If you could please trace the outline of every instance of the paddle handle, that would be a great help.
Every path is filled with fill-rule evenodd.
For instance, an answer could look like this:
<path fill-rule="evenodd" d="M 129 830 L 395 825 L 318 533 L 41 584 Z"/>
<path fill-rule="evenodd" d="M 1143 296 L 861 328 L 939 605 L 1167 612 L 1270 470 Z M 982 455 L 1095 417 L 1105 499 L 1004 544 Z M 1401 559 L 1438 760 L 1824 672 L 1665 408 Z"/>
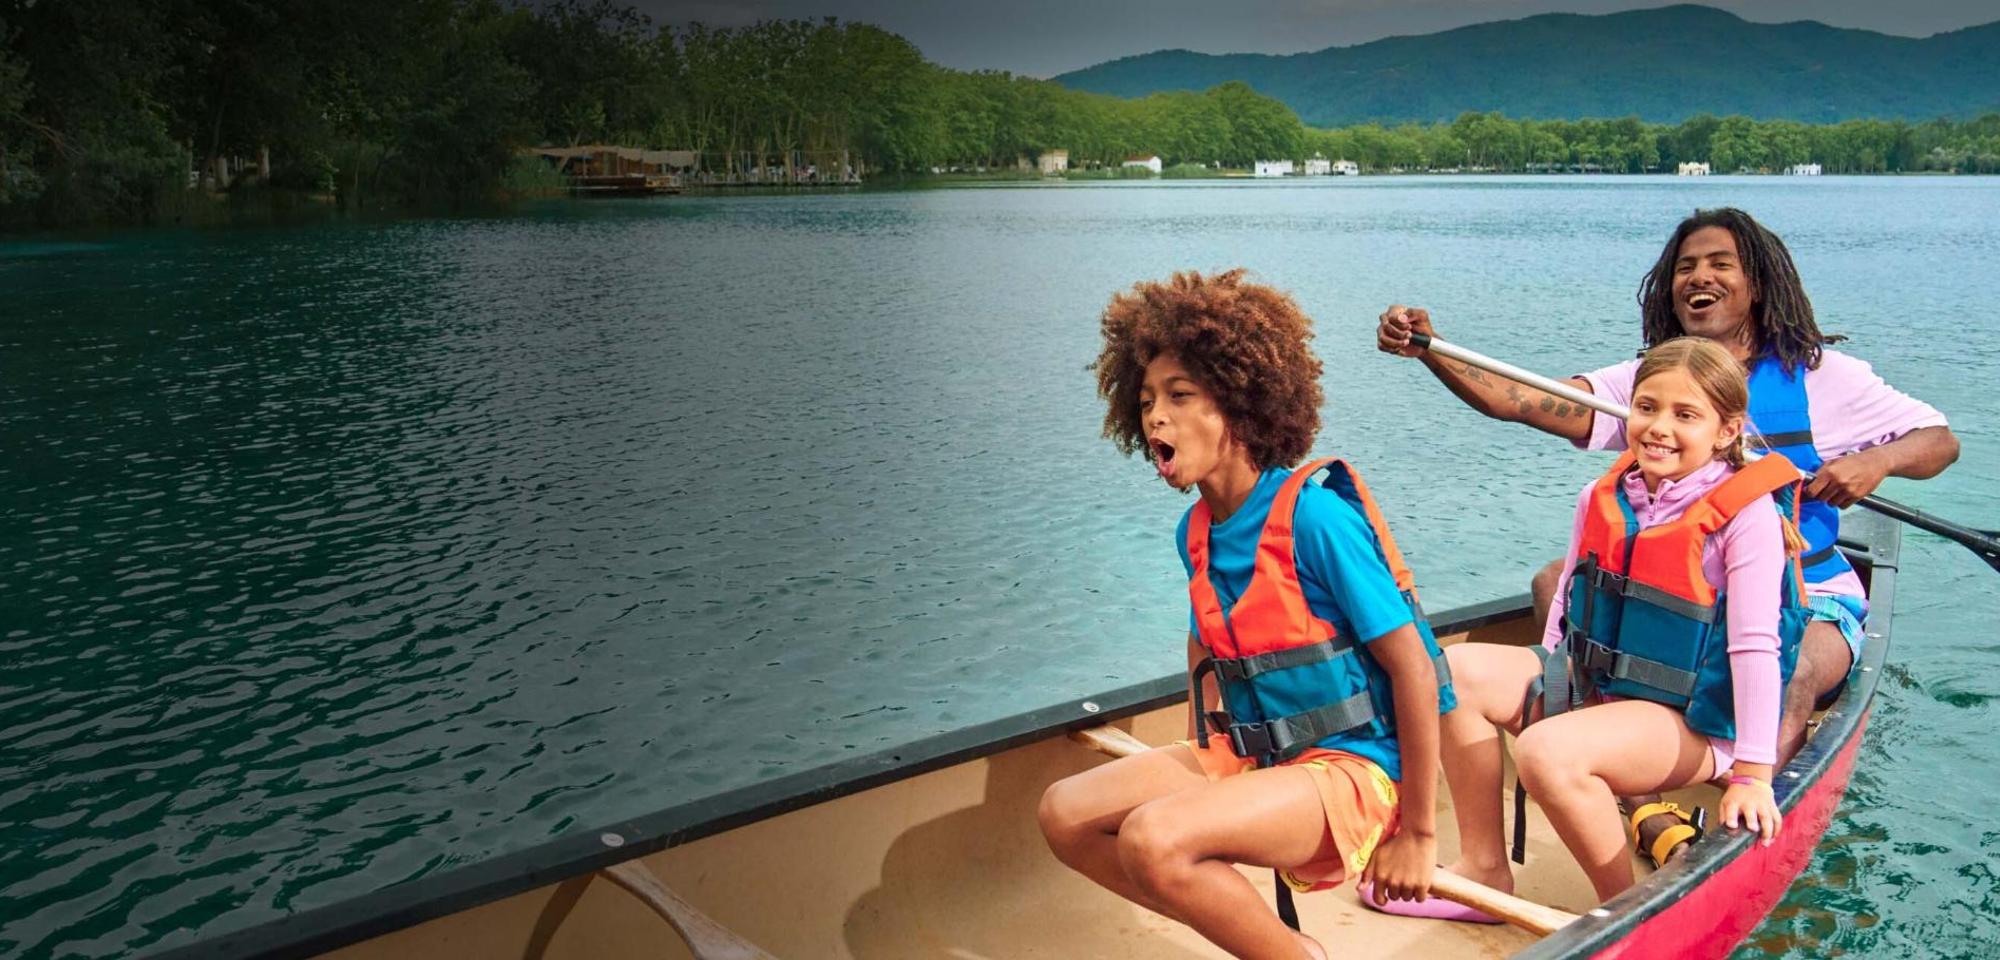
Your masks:
<path fill-rule="evenodd" d="M 1620 419 L 1630 417 L 1627 408 L 1566 383 L 1549 378 L 1428 335 L 1412 332 L 1409 343 L 1434 353 L 1493 373 Z M 1978 553 L 1996 569 L 2000 569 L 2000 535 L 1963 526 L 1919 511 L 1897 502 L 1871 495 L 1857 501 L 1857 505 L 1956 542 Z M 1813 475 L 1801 471 L 1809 482 Z"/>
<path fill-rule="evenodd" d="M 1150 750 L 1151 746 L 1122 730 L 1107 725 L 1070 731 L 1069 739 L 1115 758 L 1121 758 L 1136 755 Z"/>
<path fill-rule="evenodd" d="M 1546 936 L 1578 919 L 1577 915 L 1508 894 L 1441 869 L 1434 871 L 1430 894 L 1476 909 L 1540 936 Z"/>

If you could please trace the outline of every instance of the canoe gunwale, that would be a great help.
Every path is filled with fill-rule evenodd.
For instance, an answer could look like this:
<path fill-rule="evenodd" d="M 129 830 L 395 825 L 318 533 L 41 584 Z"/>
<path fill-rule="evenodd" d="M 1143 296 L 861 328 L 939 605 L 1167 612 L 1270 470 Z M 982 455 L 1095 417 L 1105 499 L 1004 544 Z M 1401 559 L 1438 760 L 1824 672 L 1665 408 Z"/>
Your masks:
<path fill-rule="evenodd" d="M 789 812 L 1065 734 L 1145 713 L 1186 700 L 1185 674 L 1177 673 L 933 736 L 560 837 L 535 846 L 299 913 L 144 954 L 162 960 L 309 957 L 562 881 Z M 1594 954 L 1673 905 L 1683 893 L 1711 877 L 1751 845 L 1750 835 L 1715 831 L 1685 857 L 1654 875 L 1670 882 L 1644 882 L 1607 904 L 1608 917 L 1586 916 L 1516 956 L 1523 958 L 1576 957 Z M 1864 724 L 1885 656 L 1894 577 L 1871 587 L 1871 631 L 1878 616 L 1882 625 L 1863 650 L 1863 665 L 1808 745 L 1786 770 L 1800 773 L 1796 779 L 1780 778 L 1778 804 L 1789 815 L 1803 794 L 1813 788 Z M 1432 616 L 1440 636 L 1521 618 L 1528 597 L 1517 595 L 1458 607 Z M 1892 523 L 1868 528 L 1867 549 L 1857 559 L 1894 573 L 1898 540 Z"/>
<path fill-rule="evenodd" d="M 1185 672 L 1177 673 L 941 734 L 681 804 L 635 818 L 575 831 L 546 843 L 284 917 L 143 954 L 153 960 L 284 960 L 313 956 L 694 841 L 735 828 L 862 791 L 1009 750 L 1078 729 L 1121 720 L 1186 700 Z M 1518 618 L 1528 603 L 1526 594 L 1466 605 L 1433 616 L 1434 628 L 1443 635 Z M 617 846 L 604 843 L 605 835 L 617 835 Z"/>
<path fill-rule="evenodd" d="M 1870 568 L 1869 615 L 1859 669 L 1851 673 L 1847 688 L 1822 717 L 1819 727 L 1794 759 L 1781 770 L 1773 791 L 1788 825 L 1799 804 L 1818 788 L 1865 729 L 1890 644 L 1894 610 L 1895 581 L 1900 550 L 1900 527 L 1884 518 L 1849 510 L 1843 517 L 1843 534 L 1857 534 L 1858 548 L 1847 547 L 1844 535 L 1842 550 L 1858 565 Z M 1568 927 L 1514 955 L 1514 960 L 1547 960 L 1593 956 L 1612 950 L 1643 924 L 1672 909 L 1687 894 L 1754 849 L 1755 835 L 1747 830 L 1732 834 L 1717 823 L 1689 852 L 1605 904 L 1597 911 L 1586 913 Z M 1845 771 L 1837 788 L 1845 793 Z M 1796 880 L 1796 874 L 1786 879 L 1786 887 Z"/>

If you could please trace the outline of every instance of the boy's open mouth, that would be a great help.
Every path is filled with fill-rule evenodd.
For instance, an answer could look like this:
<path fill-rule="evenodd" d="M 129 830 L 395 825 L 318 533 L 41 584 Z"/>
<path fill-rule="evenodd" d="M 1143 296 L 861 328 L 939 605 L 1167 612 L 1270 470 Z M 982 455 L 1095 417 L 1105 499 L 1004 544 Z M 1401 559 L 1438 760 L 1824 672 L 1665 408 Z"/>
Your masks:
<path fill-rule="evenodd" d="M 1171 480 L 1174 471 L 1173 460 L 1175 453 L 1175 449 L 1173 445 L 1157 439 L 1149 440 L 1157 470 L 1162 478 Z"/>

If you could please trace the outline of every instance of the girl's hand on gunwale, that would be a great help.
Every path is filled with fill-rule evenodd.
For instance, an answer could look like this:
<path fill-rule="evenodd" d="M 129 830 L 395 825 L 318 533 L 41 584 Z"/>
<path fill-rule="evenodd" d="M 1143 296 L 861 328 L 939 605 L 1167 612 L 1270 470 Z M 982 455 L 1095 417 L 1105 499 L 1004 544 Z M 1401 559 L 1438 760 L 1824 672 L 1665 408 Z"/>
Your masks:
<path fill-rule="evenodd" d="M 1761 836 L 1761 845 L 1769 846 L 1779 832 L 1782 819 L 1770 784 L 1765 781 L 1742 778 L 1732 781 L 1723 796 L 1719 808 L 1722 824 L 1733 830 L 1740 828 L 1757 831 Z"/>

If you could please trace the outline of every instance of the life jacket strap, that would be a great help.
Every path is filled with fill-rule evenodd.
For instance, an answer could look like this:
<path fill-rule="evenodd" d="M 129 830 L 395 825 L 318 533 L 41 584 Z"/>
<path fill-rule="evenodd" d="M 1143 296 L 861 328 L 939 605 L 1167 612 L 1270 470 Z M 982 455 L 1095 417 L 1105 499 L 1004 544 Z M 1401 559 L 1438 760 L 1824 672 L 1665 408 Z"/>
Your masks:
<path fill-rule="evenodd" d="M 1238 723 L 1224 710 L 1201 711 L 1201 702 L 1197 700 L 1196 708 L 1205 719 L 1207 728 L 1229 739 L 1233 752 L 1238 756 L 1270 763 L 1281 762 L 1330 737 L 1382 720 L 1385 726 L 1393 727 L 1393 717 L 1384 719 L 1375 707 L 1370 691 L 1365 689 L 1348 698 L 1312 709 L 1262 722 Z M 1442 682 L 1449 678 L 1449 667 L 1441 653 L 1431 660 Z M 1197 666 L 1196 695 L 1199 698 L 1199 676 L 1203 667 Z M 1203 661 L 1205 666 L 1220 661 Z"/>
<path fill-rule="evenodd" d="M 1325 738 L 1370 723 L 1377 715 L 1370 694 L 1365 690 L 1343 700 L 1310 710 L 1259 723 L 1234 723 L 1225 713 L 1211 712 L 1208 718 L 1216 733 L 1228 737 L 1235 755 L 1247 758 L 1271 757 L 1280 760 L 1293 756 Z"/>
<path fill-rule="evenodd" d="M 1824 547 L 1800 557 L 1799 564 L 1801 568 L 1809 568 L 1832 559 L 1839 555 L 1838 544 L 1829 544 Z"/>
<path fill-rule="evenodd" d="M 1614 650 L 1587 638 L 1581 641 L 1574 654 L 1577 669 L 1600 684 L 1607 680 L 1626 680 L 1676 697 L 1691 698 L 1698 674 L 1626 652 Z"/>
<path fill-rule="evenodd" d="M 1344 636 L 1336 636 L 1326 641 L 1315 644 L 1245 657 L 1228 659 L 1212 658 L 1210 662 L 1217 677 L 1226 682 L 1240 682 L 1267 673 L 1331 661 L 1353 653 L 1352 642 Z"/>
<path fill-rule="evenodd" d="M 1198 745 L 1203 750 L 1207 749 L 1210 725 L 1200 719 L 1208 716 L 1203 690 L 1205 677 L 1214 671 L 1215 659 L 1211 656 L 1205 658 L 1196 664 L 1190 675 L 1190 695 L 1193 714 L 1197 719 L 1195 725 Z"/>
<path fill-rule="evenodd" d="M 1537 643 L 1531 648 L 1541 661 L 1542 673 L 1532 680 L 1523 700 L 1521 718 L 1523 732 L 1534 719 L 1534 706 L 1539 701 L 1543 707 L 1542 719 L 1559 715 L 1581 704 L 1582 692 L 1572 681 L 1570 669 L 1571 659 L 1564 644 L 1552 651 Z M 1517 773 L 1515 788 L 1515 816 L 1511 856 L 1516 864 L 1525 864 L 1526 818 L 1527 792 Z"/>
<path fill-rule="evenodd" d="M 1620 574 L 1592 565 L 1587 572 L 1579 571 L 1579 576 L 1585 576 L 1590 589 L 1626 598 L 1638 600 L 1705 624 L 1714 623 L 1718 613 L 1718 606 L 1700 604 Z"/>
<path fill-rule="evenodd" d="M 1753 434 L 1748 439 L 1751 446 L 1767 451 L 1785 447 L 1811 445 L 1814 441 L 1814 434 L 1809 428 L 1804 430 L 1788 431 L 1765 434 Z"/>

